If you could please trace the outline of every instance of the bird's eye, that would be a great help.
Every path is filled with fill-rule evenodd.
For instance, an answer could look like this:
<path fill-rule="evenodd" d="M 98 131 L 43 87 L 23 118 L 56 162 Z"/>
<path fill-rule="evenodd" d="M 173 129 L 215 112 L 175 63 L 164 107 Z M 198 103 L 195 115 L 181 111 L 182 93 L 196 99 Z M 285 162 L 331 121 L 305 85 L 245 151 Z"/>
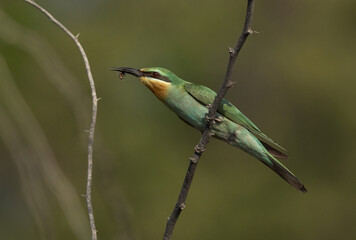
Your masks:
<path fill-rule="evenodd" d="M 155 78 L 159 78 L 161 75 L 157 72 L 153 72 L 152 71 L 151 76 Z"/>

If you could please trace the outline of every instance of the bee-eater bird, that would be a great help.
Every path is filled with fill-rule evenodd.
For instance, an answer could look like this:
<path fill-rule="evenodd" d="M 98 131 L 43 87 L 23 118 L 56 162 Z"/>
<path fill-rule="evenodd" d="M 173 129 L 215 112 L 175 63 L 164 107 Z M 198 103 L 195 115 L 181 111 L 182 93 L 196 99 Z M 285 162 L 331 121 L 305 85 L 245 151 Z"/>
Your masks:
<path fill-rule="evenodd" d="M 143 84 L 151 90 L 155 96 L 174 112 L 186 123 L 202 132 L 203 132 L 206 124 L 206 116 L 208 112 L 208 107 L 213 101 L 216 95 L 214 91 L 204 86 L 194 84 L 186 81 L 180 78 L 172 72 L 166 69 L 158 67 L 138 69 L 123 67 L 116 67 L 111 70 L 120 72 L 121 80 L 125 74 L 130 74 L 139 78 Z M 232 104 L 224 98 L 219 107 L 215 117 L 215 123 L 212 127 L 213 137 L 217 138 L 239 148 L 255 157 L 275 172 L 291 185 L 301 192 L 308 192 L 303 184 L 297 179 L 295 175 L 276 159 L 287 158 L 285 149 L 261 132 L 257 126 L 253 123 Z"/>

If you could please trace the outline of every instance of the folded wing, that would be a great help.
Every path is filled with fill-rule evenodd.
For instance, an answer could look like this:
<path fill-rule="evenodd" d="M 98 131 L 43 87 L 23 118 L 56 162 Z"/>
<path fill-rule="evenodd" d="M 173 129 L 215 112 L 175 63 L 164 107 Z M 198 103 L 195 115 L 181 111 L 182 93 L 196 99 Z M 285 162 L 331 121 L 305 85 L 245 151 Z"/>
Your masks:
<path fill-rule="evenodd" d="M 270 154 L 277 158 L 287 158 L 286 150 L 275 142 L 270 138 L 260 131 L 256 125 L 251 121 L 242 113 L 231 103 L 225 99 L 223 99 L 219 106 L 218 111 L 221 114 L 232 121 L 244 127 L 250 131 L 256 138 L 260 140 Z M 199 102 L 206 106 L 212 104 L 216 96 L 215 92 L 209 88 L 201 85 L 191 84 L 186 84 L 185 89 L 189 94 Z"/>

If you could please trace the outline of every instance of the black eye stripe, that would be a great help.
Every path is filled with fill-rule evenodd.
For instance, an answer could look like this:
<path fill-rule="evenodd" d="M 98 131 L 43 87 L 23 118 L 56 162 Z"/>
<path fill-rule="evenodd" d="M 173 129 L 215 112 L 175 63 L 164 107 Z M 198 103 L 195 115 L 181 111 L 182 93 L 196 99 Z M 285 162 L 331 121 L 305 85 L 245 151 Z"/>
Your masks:
<path fill-rule="evenodd" d="M 166 82 L 170 82 L 169 78 L 165 76 L 163 76 L 159 73 L 157 72 L 152 71 L 154 72 L 142 72 L 144 76 L 145 76 L 161 80 Z"/>

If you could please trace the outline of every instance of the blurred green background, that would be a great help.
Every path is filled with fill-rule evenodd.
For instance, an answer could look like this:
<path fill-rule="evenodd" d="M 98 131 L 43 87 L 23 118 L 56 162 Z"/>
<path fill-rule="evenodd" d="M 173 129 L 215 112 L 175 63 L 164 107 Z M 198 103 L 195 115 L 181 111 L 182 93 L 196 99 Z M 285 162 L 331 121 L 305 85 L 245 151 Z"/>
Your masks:
<path fill-rule="evenodd" d="M 237 61 L 233 77 L 236 84 L 226 96 L 269 136 L 288 149 L 290 156 L 284 163 L 303 181 L 309 192 L 302 195 L 252 157 L 237 149 L 213 139 L 201 160 L 184 210 L 174 231 L 174 239 L 356 239 L 356 144 L 355 137 L 356 107 L 356 30 L 355 0 L 329 1 L 273 1 L 256 1 L 253 29 L 259 32 L 248 39 Z M 93 203 L 99 239 L 162 239 L 166 220 L 174 207 L 188 164 L 188 159 L 201 134 L 181 121 L 161 103 L 135 78 L 128 76 L 122 81 L 109 68 L 114 66 L 145 67 L 159 66 L 167 68 L 186 80 L 218 89 L 224 76 L 228 59 L 228 47 L 234 46 L 242 28 L 245 16 L 246 0 L 199 1 L 82 0 L 38 1 L 75 34 L 80 33 L 79 39 L 87 52 L 100 98 L 94 153 Z M 87 130 L 90 124 L 91 96 L 87 79 L 79 52 L 71 39 L 37 10 L 22 1 L 4 0 L 0 4 L 0 227 L 0 239 L 89 239 L 89 229 L 84 198 L 87 168 Z"/>

